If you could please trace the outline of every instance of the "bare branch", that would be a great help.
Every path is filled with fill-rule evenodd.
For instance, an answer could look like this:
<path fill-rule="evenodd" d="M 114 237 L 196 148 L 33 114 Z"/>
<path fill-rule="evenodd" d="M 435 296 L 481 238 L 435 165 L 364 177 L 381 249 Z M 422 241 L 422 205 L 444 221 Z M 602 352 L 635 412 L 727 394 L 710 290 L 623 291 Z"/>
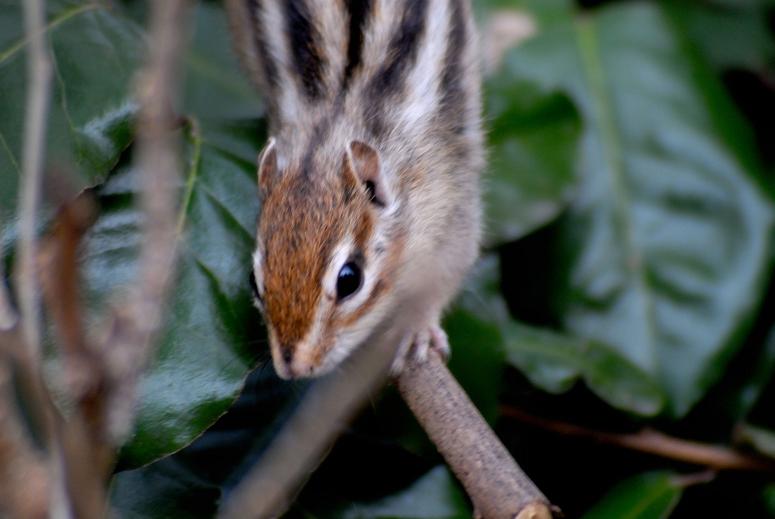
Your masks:
<path fill-rule="evenodd" d="M 42 519 L 47 516 L 48 504 L 48 485 L 49 481 L 45 459 L 42 453 L 37 451 L 30 441 L 17 411 L 16 401 L 11 382 L 11 361 L 4 351 L 0 356 L 0 425 L 0 489 L 0 515 L 25 519 Z M 9 332 L 0 332 L 0 340 L 7 344 Z"/>
<path fill-rule="evenodd" d="M 712 445 L 676 438 L 651 429 L 645 429 L 636 433 L 620 434 L 599 431 L 564 422 L 537 417 L 510 406 L 500 408 L 503 415 L 529 425 L 563 435 L 585 438 L 601 443 L 643 452 L 682 462 L 705 466 L 715 470 L 761 471 L 775 472 L 775 463 L 769 460 L 748 455 L 723 446 Z"/>
<path fill-rule="evenodd" d="M 539 518 L 550 518 L 552 514 L 548 500 L 518 466 L 438 356 L 433 354 L 423 363 L 411 358 L 397 380 L 398 388 L 403 398 L 448 464 L 465 488 L 479 515 L 488 519 Z"/>
<path fill-rule="evenodd" d="M 40 355 L 40 322 L 36 277 L 36 219 L 39 209 L 41 180 L 45 154 L 46 124 L 49 102 L 51 75 L 51 65 L 45 38 L 45 8 L 43 0 L 28 0 L 23 3 L 26 33 L 29 41 L 27 65 L 29 94 L 27 98 L 23 158 L 23 173 L 20 190 L 19 247 L 19 258 L 17 283 L 23 331 L 26 345 L 30 348 L 33 358 Z"/>
<path fill-rule="evenodd" d="M 174 276 L 177 242 L 176 227 L 177 193 L 180 166 L 179 155 L 180 146 L 173 109 L 180 79 L 180 60 L 186 33 L 188 1 L 184 0 L 167 0 L 152 3 L 149 63 L 138 80 L 138 95 L 141 105 L 138 128 L 137 165 L 141 175 L 140 206 L 144 215 L 142 247 L 140 253 L 139 277 L 137 287 L 130 295 L 128 304 L 118 304 L 113 307 L 104 348 L 109 351 L 109 366 L 114 382 L 111 398 L 109 424 L 112 436 L 118 441 L 127 434 L 133 419 L 137 383 L 151 353 L 151 348 L 161 327 L 168 293 Z"/>

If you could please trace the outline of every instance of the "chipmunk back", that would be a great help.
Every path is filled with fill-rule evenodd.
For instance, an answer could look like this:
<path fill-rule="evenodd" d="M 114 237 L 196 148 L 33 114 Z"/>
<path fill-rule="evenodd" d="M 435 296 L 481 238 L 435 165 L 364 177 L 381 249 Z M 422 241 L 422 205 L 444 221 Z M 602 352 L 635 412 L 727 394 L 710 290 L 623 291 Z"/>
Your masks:
<path fill-rule="evenodd" d="M 228 0 L 227 4 L 241 60 L 266 100 L 271 138 L 259 156 L 259 195 L 262 200 L 252 278 L 257 304 L 265 315 L 275 369 L 284 378 L 320 375 L 336 367 L 405 296 L 418 299 L 427 310 L 418 329 L 406 331 L 420 353 L 432 346 L 446 350 L 446 337 L 439 327 L 440 315 L 478 254 L 481 216 L 479 178 L 484 163 L 480 117 L 480 79 L 475 28 L 469 0 Z"/>

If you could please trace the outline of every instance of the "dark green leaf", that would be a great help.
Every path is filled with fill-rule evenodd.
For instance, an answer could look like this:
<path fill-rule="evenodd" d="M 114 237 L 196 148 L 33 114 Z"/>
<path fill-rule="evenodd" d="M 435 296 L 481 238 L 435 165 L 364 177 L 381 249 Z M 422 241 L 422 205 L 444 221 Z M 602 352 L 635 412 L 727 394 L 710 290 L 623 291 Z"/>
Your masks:
<path fill-rule="evenodd" d="M 514 322 L 502 327 L 509 362 L 520 369 L 535 385 L 547 391 L 557 393 L 567 391 L 578 378 L 582 378 L 591 390 L 614 407 L 644 415 L 654 415 L 662 409 L 664 398 L 658 386 L 648 375 L 605 345 L 595 341 L 572 338 L 552 331 L 527 326 Z"/>
<path fill-rule="evenodd" d="M 663 519 L 667 518 L 680 499 L 683 490 L 677 483 L 673 474 L 666 472 L 657 472 L 636 476 L 625 481 L 615 487 L 605 497 L 583 516 L 583 519 Z"/>
<path fill-rule="evenodd" d="M 440 519 L 467 518 L 471 516 L 466 500 L 457 483 L 452 477 L 446 467 L 441 466 L 432 470 L 404 491 L 372 503 L 353 504 L 345 509 L 331 516 L 343 519 L 385 519 L 390 518 L 421 519 Z"/>
<path fill-rule="evenodd" d="M 53 70 L 52 94 L 48 134 L 47 162 L 55 170 L 72 172 L 76 189 L 97 183 L 109 172 L 131 140 L 131 120 L 136 108 L 130 94 L 134 72 L 144 52 L 144 35 L 133 23 L 114 14 L 106 4 L 95 2 L 49 1 L 46 34 L 50 42 Z M 28 92 L 26 78 L 26 43 L 22 34 L 21 2 L 4 0 L 0 4 L 0 135 L 0 223 L 4 224 L 3 241 L 10 239 L 6 232 L 11 231 L 20 172 L 25 100 Z"/>
<path fill-rule="evenodd" d="M 236 55 L 232 48 L 231 39 L 225 13 L 222 6 L 207 2 L 198 2 L 194 18 L 194 32 L 185 61 L 187 79 L 184 85 L 184 113 L 201 118 L 236 119 L 256 118 L 263 115 L 263 108 L 256 90 L 249 82 L 239 68 Z"/>
<path fill-rule="evenodd" d="M 739 426 L 736 431 L 739 440 L 752 447 L 757 451 L 771 458 L 775 458 L 775 431 L 755 426 L 751 424 L 744 423 Z"/>
<path fill-rule="evenodd" d="M 489 126 L 489 168 L 485 183 L 486 187 L 487 228 L 486 239 L 487 243 L 500 243 L 516 239 L 556 218 L 569 201 L 576 183 L 575 159 L 580 133 L 580 125 L 577 111 L 564 95 L 544 91 L 532 83 L 521 81 L 520 76 L 513 74 L 513 69 L 505 67 L 487 82 L 486 95 Z"/>
<path fill-rule="evenodd" d="M 768 26 L 768 16 L 767 7 L 761 1 L 733 1 L 725 2 L 672 2 L 668 12 L 681 23 L 688 36 L 711 64 L 718 69 L 739 68 L 746 68 L 761 72 L 767 70 L 775 60 L 775 42 Z"/>
<path fill-rule="evenodd" d="M 502 360 L 505 352 L 507 362 L 521 370 L 531 382 L 545 391 L 556 393 L 567 391 L 580 377 L 599 396 L 615 407 L 643 415 L 653 415 L 662 409 L 664 397 L 660 388 L 648 374 L 603 344 L 592 340 L 577 339 L 554 331 L 527 326 L 511 319 L 500 292 L 497 260 L 496 256 L 487 256 L 480 260 L 455 307 L 444 323 L 453 346 L 452 369 L 469 392 L 478 387 L 490 387 L 490 391 L 482 391 L 483 395 L 491 394 L 491 398 L 482 398 L 476 403 L 485 413 L 497 404 L 497 390 L 500 386 L 500 368 L 496 365 L 484 371 L 480 364 L 488 349 L 493 349 L 491 355 L 494 360 Z M 468 386 L 465 381 L 478 378 Z M 465 373 L 471 371 L 471 376 L 465 379 Z M 456 358 L 463 356 L 459 363 L 455 364 Z"/>
<path fill-rule="evenodd" d="M 758 184 L 761 175 L 749 132 L 712 74 L 698 61 L 658 7 L 643 3 L 624 3 L 576 16 L 570 8 L 565 19 L 543 27 L 538 36 L 514 50 L 506 64 L 515 74 L 568 92 L 581 110 L 586 126 L 579 162 L 584 180 L 562 226 L 562 275 L 554 295 L 564 325 L 571 333 L 603 344 L 655 378 L 668 397 L 668 411 L 674 416 L 683 416 L 717 378 L 741 341 L 741 334 L 758 306 L 768 271 L 773 219 L 771 203 Z"/>
<path fill-rule="evenodd" d="M 139 465 L 175 451 L 189 443 L 220 416 L 235 399 L 263 341 L 259 315 L 251 303 L 247 281 L 254 238 L 253 231 L 257 209 L 254 166 L 197 134 L 196 125 L 188 137 L 188 166 L 181 190 L 182 205 L 179 220 L 181 243 L 178 281 L 172 297 L 165 334 L 156 358 L 145 375 L 141 388 L 139 413 L 134 435 L 122 451 L 123 464 Z M 91 315 L 100 316 L 105 297 L 132 280 L 136 270 L 135 257 L 140 238 L 138 226 L 140 215 L 133 203 L 136 183 L 133 169 L 125 168 L 111 176 L 98 192 L 103 211 L 87 240 L 84 277 L 88 290 Z M 254 127 L 253 136 L 240 138 L 238 133 L 220 134 L 222 141 L 258 149 L 262 132 Z"/>

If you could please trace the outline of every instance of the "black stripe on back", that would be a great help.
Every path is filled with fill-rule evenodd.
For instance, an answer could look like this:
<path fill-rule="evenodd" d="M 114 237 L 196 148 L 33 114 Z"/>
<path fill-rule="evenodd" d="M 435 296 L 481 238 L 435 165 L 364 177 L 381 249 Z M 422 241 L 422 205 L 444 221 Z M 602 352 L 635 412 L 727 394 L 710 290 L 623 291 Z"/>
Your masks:
<path fill-rule="evenodd" d="M 344 74 L 343 87 L 346 90 L 355 69 L 360 65 L 362 57 L 362 50 L 364 38 L 364 27 L 372 9 L 372 0 L 348 0 L 349 22 L 348 51 L 348 59 Z"/>
<path fill-rule="evenodd" d="M 299 78 L 305 95 L 312 100 L 320 98 L 324 92 L 324 86 L 322 80 L 322 72 L 325 65 L 323 58 L 319 53 L 320 49 L 320 35 L 311 22 L 311 15 L 304 0 L 286 0 L 284 3 L 287 32 L 297 78 Z"/>
<path fill-rule="evenodd" d="M 266 42 L 263 37 L 263 29 L 262 14 L 263 8 L 260 0 L 248 0 L 247 5 L 250 18 L 250 22 L 253 26 L 254 30 L 253 32 L 258 55 L 261 62 L 263 76 L 268 88 L 273 89 L 277 87 L 278 83 L 278 78 L 277 67 L 269 52 Z"/>
<path fill-rule="evenodd" d="M 440 85 L 441 91 L 441 97 L 440 108 L 442 117 L 451 122 L 455 132 L 459 133 L 463 131 L 462 123 L 463 117 L 464 90 L 462 83 L 462 63 L 466 40 L 466 21 L 464 15 L 462 0 L 450 0 L 451 18 L 447 39 L 448 43 L 444 58 L 442 76 Z"/>
<path fill-rule="evenodd" d="M 386 131 L 381 116 L 386 98 L 400 93 L 404 85 L 402 80 L 416 59 L 420 41 L 423 35 L 428 4 L 428 0 L 406 0 L 401 21 L 397 30 L 389 43 L 386 60 L 369 83 L 366 92 L 367 100 L 365 117 L 372 133 L 378 136 Z"/>

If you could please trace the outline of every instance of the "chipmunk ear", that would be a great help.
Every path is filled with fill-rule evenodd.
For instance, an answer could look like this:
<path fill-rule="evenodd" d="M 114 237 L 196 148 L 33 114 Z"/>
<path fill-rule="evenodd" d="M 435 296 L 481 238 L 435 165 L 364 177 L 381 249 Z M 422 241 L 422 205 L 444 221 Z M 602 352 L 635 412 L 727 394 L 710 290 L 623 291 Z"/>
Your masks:
<path fill-rule="evenodd" d="M 278 174 L 277 156 L 276 147 L 276 138 L 270 137 L 264 148 L 260 153 L 258 157 L 258 183 L 261 193 L 266 194 L 274 183 Z"/>
<path fill-rule="evenodd" d="M 378 152 L 372 146 L 360 141 L 351 141 L 347 149 L 347 164 L 349 168 L 366 189 L 370 197 L 372 203 L 381 207 L 385 207 L 391 203 L 392 197 L 381 170 L 381 166 Z"/>

